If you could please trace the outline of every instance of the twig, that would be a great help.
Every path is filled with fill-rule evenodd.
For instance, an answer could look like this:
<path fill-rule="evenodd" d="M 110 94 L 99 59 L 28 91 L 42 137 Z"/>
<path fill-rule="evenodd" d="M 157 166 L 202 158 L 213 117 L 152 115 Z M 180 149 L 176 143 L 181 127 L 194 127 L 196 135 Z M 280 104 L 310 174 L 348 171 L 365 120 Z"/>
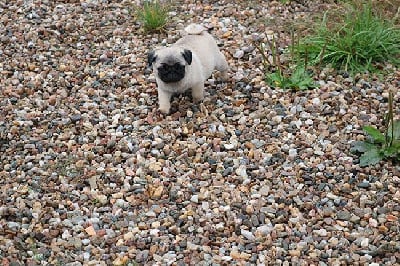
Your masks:
<path fill-rule="evenodd" d="M 393 94 L 392 90 L 389 89 L 388 108 L 388 112 L 386 122 L 386 129 L 385 133 L 386 143 L 387 147 L 388 147 L 392 146 L 393 142 L 394 135 L 394 131 L 393 104 Z M 390 137 L 389 135 L 390 133 Z"/>
<path fill-rule="evenodd" d="M 276 57 L 274 44 L 268 39 L 268 35 L 266 39 L 266 40 L 269 47 L 270 47 L 272 55 L 273 63 L 274 66 L 276 66 Z M 274 40 L 274 35 L 273 38 Z"/>
<path fill-rule="evenodd" d="M 264 70 L 265 70 L 269 67 L 267 66 L 272 66 L 271 62 L 269 61 L 268 57 L 265 53 L 265 50 L 261 43 L 259 44 L 254 41 L 253 40 L 253 44 L 260 53 L 261 54 Z"/>
<path fill-rule="evenodd" d="M 274 35 L 273 40 L 275 48 L 276 62 L 278 68 L 282 75 L 283 71 L 280 59 L 279 52 L 279 50 L 276 40 Z M 279 33 L 278 31 L 278 33 L 278 40 L 280 36 Z"/>

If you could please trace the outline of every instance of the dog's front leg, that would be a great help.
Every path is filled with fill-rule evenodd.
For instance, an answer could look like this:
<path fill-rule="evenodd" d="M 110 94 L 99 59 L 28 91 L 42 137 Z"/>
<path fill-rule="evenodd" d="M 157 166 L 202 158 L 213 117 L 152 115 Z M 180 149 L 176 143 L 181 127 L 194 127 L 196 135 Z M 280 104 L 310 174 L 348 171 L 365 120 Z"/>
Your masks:
<path fill-rule="evenodd" d="M 158 89 L 159 107 L 159 109 L 162 113 L 167 114 L 170 112 L 170 100 L 172 95 L 170 92 L 164 91 L 160 89 Z"/>
<path fill-rule="evenodd" d="M 204 98 L 204 84 L 202 83 L 200 83 L 192 87 L 192 95 L 193 101 L 197 103 L 198 102 L 202 101 Z"/>

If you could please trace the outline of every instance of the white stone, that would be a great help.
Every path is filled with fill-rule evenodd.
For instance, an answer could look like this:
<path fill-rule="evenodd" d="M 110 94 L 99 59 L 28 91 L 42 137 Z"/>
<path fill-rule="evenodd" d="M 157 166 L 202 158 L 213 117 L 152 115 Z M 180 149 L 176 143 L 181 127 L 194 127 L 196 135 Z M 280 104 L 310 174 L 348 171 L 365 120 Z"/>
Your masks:
<path fill-rule="evenodd" d="M 243 178 L 248 178 L 248 176 L 246 171 L 246 167 L 245 165 L 241 165 L 236 169 L 235 173 Z"/>
<path fill-rule="evenodd" d="M 320 99 L 318 98 L 313 98 L 312 102 L 314 106 L 315 105 L 320 105 Z"/>
<path fill-rule="evenodd" d="M 236 50 L 236 51 L 233 56 L 235 58 L 240 58 L 244 56 L 244 51 L 242 50 Z"/>
<path fill-rule="evenodd" d="M 264 225 L 260 226 L 256 229 L 256 233 L 258 233 L 264 236 L 268 235 L 269 234 L 270 234 L 273 228 L 272 226 L 268 225 Z"/>
<path fill-rule="evenodd" d="M 243 229 L 241 229 L 241 234 L 247 239 L 252 241 L 255 240 L 255 236 L 250 231 Z"/>
<path fill-rule="evenodd" d="M 289 157 L 293 157 L 297 156 L 297 149 L 295 149 L 291 148 L 290 150 L 289 148 Z"/>
<path fill-rule="evenodd" d="M 191 202 L 198 203 L 199 202 L 199 198 L 198 195 L 192 195 L 190 199 Z"/>
<path fill-rule="evenodd" d="M 360 244 L 361 247 L 365 247 L 364 248 L 369 246 L 369 239 L 367 238 L 362 238 Z"/>
<path fill-rule="evenodd" d="M 326 229 L 320 229 L 318 230 L 314 230 L 314 233 L 318 235 L 319 236 L 323 237 L 327 236 L 327 232 Z"/>

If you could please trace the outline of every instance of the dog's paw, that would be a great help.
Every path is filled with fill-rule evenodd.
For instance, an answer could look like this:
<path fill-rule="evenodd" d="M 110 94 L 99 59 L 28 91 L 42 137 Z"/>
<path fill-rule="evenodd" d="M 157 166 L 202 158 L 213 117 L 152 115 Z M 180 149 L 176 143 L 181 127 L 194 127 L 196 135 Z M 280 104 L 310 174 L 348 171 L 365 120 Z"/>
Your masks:
<path fill-rule="evenodd" d="M 196 103 L 201 103 L 204 99 L 204 97 L 191 97 L 193 98 L 193 102 Z"/>
<path fill-rule="evenodd" d="M 164 108 L 160 107 L 158 110 L 159 112 L 165 115 L 168 115 L 170 112 L 170 108 Z"/>
<path fill-rule="evenodd" d="M 228 71 L 222 71 L 220 72 L 216 72 L 214 75 L 215 78 L 219 80 L 217 81 L 224 82 L 228 81 L 229 77 Z"/>

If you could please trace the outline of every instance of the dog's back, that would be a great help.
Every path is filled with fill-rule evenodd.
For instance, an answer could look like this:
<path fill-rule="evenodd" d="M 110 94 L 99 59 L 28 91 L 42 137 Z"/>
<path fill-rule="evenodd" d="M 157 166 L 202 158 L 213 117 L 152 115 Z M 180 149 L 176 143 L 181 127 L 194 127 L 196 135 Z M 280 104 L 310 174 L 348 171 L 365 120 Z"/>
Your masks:
<path fill-rule="evenodd" d="M 175 45 L 181 46 L 191 50 L 199 60 L 203 66 L 204 76 L 206 78 L 210 76 L 214 69 L 218 68 L 219 65 L 224 64 L 225 58 L 221 55 L 218 47 L 214 39 L 208 32 L 206 28 L 198 24 L 191 24 L 185 28 L 186 35 L 184 36 L 175 43 Z"/>

